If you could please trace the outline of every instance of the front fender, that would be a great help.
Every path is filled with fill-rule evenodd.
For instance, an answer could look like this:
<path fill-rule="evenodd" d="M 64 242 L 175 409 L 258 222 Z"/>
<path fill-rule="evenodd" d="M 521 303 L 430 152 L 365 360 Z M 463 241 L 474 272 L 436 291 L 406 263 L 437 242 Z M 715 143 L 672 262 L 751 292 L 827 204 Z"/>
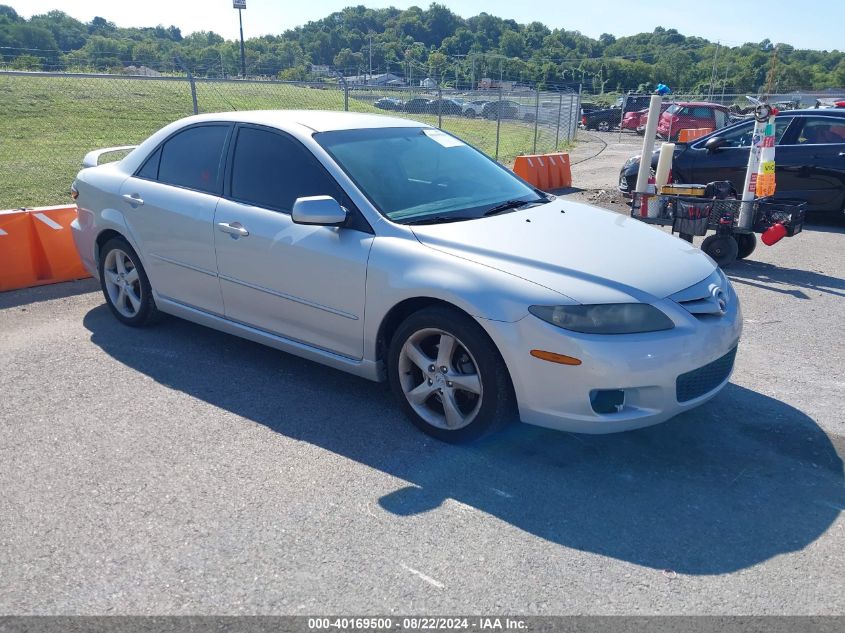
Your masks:
<path fill-rule="evenodd" d="M 566 298 L 562 294 L 516 276 L 424 246 L 415 240 L 401 237 L 380 237 L 375 239 L 369 258 L 366 288 L 366 304 L 364 342 L 365 357 L 375 359 L 377 355 L 377 338 L 381 323 L 393 307 L 405 300 L 423 297 L 436 299 L 453 305 L 480 320 L 514 322 L 526 317 L 528 305 L 539 304 L 555 304 Z"/>

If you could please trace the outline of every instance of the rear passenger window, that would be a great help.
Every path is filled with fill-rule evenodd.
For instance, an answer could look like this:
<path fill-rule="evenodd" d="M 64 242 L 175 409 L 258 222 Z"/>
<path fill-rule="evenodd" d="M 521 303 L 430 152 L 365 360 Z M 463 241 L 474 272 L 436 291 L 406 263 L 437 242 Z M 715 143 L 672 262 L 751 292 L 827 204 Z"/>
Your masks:
<path fill-rule="evenodd" d="M 158 177 L 158 172 L 161 153 L 161 148 L 158 148 L 145 162 L 136 175 L 138 177 L 150 180 L 156 180 Z"/>
<path fill-rule="evenodd" d="M 210 125 L 190 128 L 177 134 L 168 140 L 162 147 L 158 175 L 159 182 L 219 195 L 221 191 L 221 175 L 222 151 L 229 128 L 227 125 Z"/>
<path fill-rule="evenodd" d="M 244 126 L 238 133 L 232 165 L 231 195 L 234 199 L 266 208 L 289 212 L 297 198 L 307 196 L 328 195 L 343 203 L 344 198 L 342 190 L 308 150 L 291 138 L 269 131 Z"/>

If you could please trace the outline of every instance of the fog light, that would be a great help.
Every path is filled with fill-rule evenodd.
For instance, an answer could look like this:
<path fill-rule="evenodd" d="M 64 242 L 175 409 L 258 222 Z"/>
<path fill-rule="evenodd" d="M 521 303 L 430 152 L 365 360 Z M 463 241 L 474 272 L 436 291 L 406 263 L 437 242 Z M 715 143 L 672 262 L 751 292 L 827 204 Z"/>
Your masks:
<path fill-rule="evenodd" d="M 590 400 L 592 409 L 599 414 L 605 414 L 616 413 L 622 410 L 624 403 L 625 390 L 593 390 L 590 394 Z"/>

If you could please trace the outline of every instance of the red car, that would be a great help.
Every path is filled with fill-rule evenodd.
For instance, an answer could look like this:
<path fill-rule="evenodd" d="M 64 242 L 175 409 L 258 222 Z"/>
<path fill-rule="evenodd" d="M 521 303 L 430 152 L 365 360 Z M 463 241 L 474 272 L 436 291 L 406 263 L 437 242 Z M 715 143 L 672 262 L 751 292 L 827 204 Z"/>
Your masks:
<path fill-rule="evenodd" d="M 683 129 L 707 128 L 713 130 L 722 128 L 730 124 L 728 109 L 724 106 L 712 103 L 702 102 L 681 102 L 673 104 L 662 114 L 657 127 L 657 133 L 660 137 L 670 140 L 677 140 L 679 132 Z"/>
<path fill-rule="evenodd" d="M 624 129 L 637 131 L 639 134 L 643 134 L 648 117 L 648 108 L 647 108 L 633 112 L 629 112 L 624 115 L 621 126 Z M 665 112 L 670 107 L 671 103 L 661 103 L 661 113 Z"/>

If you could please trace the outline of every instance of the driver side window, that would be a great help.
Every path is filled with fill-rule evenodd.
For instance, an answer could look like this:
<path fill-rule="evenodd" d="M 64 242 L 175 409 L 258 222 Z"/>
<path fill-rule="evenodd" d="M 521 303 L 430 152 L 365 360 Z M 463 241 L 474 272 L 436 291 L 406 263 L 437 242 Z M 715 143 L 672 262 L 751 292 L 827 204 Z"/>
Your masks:
<path fill-rule="evenodd" d="M 754 121 L 750 121 L 742 125 L 720 135 L 727 141 L 722 147 L 729 148 L 734 148 L 751 147 L 754 125 Z M 776 145 L 780 144 L 781 139 L 792 121 L 792 117 L 788 118 L 776 118 L 775 141 Z"/>
<path fill-rule="evenodd" d="M 293 139 L 271 131 L 250 127 L 241 127 L 238 131 L 232 164 L 231 187 L 230 195 L 233 199 L 265 208 L 289 213 L 296 199 L 305 196 L 330 195 L 343 205 L 346 199 L 339 186 L 307 149 Z"/>

